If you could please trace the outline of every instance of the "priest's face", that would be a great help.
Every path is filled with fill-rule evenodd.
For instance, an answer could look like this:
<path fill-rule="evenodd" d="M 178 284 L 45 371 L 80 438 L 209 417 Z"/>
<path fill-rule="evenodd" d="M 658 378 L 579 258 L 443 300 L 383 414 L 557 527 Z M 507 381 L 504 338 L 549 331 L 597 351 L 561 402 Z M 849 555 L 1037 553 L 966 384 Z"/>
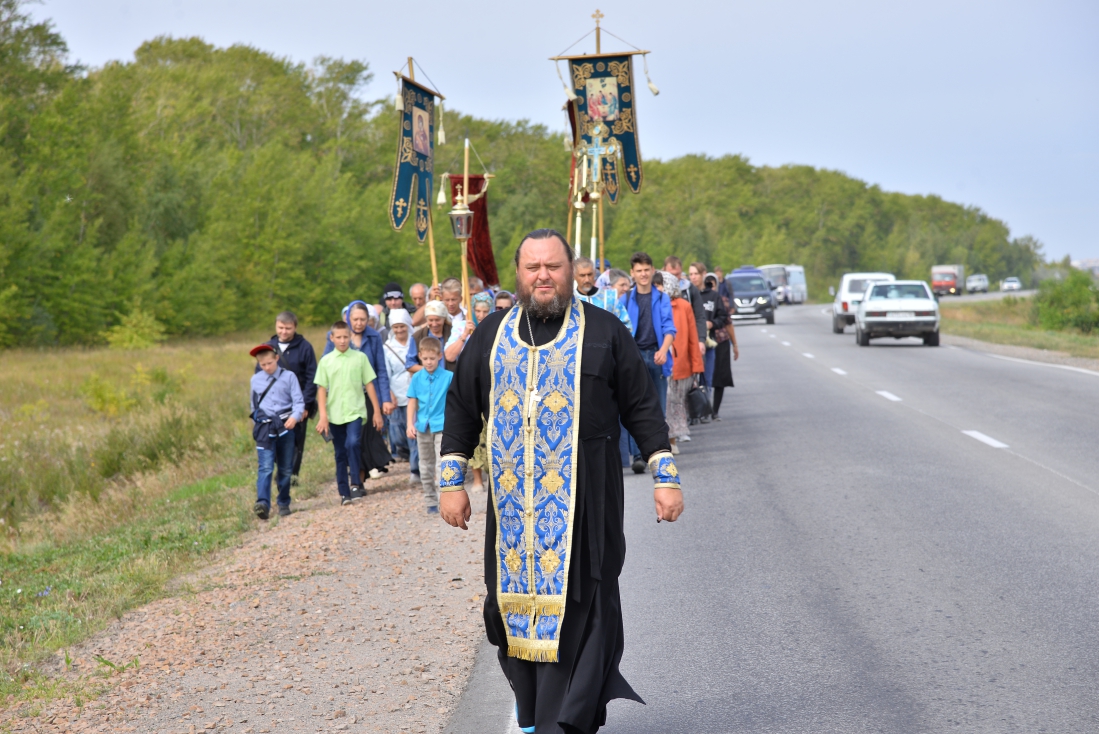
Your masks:
<path fill-rule="evenodd" d="M 520 255 L 516 273 L 517 300 L 536 318 L 550 318 L 562 316 L 571 301 L 573 274 L 565 243 L 554 236 L 544 239 L 528 239 L 521 244 Z"/>

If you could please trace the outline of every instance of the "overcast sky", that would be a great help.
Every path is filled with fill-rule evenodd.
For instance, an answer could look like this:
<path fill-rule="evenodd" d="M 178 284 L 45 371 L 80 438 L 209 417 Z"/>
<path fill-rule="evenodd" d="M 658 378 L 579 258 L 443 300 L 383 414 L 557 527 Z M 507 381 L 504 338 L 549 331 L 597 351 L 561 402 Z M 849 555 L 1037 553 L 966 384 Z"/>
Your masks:
<path fill-rule="evenodd" d="M 93 67 L 113 59 L 131 60 L 134 48 L 156 35 L 199 36 L 219 46 L 244 43 L 302 62 L 321 54 L 366 60 L 377 74 L 367 96 L 393 93 L 393 71 L 414 55 L 454 109 L 490 119 L 531 119 L 561 130 L 564 94 L 549 57 L 565 49 L 594 25 L 589 15 L 600 6 L 607 30 L 651 52 L 648 65 L 660 97 L 639 90 L 637 111 L 644 157 L 672 158 L 686 153 L 743 154 L 755 165 L 805 164 L 839 170 L 892 191 L 929 194 L 980 208 L 1010 225 L 1013 237 L 1032 233 L 1044 243 L 1047 257 L 1099 257 L 1099 4 L 1093 0 L 996 1 L 932 0 L 904 4 L 860 1 L 781 0 L 753 1 L 562 0 L 538 3 L 344 0 L 46 0 L 31 12 L 52 19 L 69 44 L 73 58 Z M 626 48 L 604 35 L 604 52 Z M 591 37 L 574 50 L 595 51 Z"/>

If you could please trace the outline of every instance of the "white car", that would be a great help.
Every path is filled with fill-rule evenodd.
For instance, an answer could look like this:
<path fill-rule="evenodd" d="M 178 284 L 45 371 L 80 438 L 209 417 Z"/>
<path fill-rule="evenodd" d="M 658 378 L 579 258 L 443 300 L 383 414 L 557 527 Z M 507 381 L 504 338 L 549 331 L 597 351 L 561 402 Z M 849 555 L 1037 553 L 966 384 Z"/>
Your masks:
<path fill-rule="evenodd" d="M 966 278 L 965 284 L 967 292 L 971 293 L 980 292 L 987 293 L 989 284 L 987 275 L 983 274 L 975 274 Z"/>
<path fill-rule="evenodd" d="M 874 284 L 869 287 L 856 312 L 856 340 L 859 346 L 869 346 L 871 339 L 886 337 L 921 337 L 926 346 L 939 346 L 939 327 L 940 319 L 939 306 L 926 282 L 917 280 L 901 280 Z"/>
<path fill-rule="evenodd" d="M 896 277 L 892 274 L 881 272 L 861 272 L 857 273 L 847 273 L 842 276 L 839 289 L 835 294 L 833 305 L 833 333 L 843 333 L 846 326 L 855 323 L 855 312 L 868 286 L 872 283 L 894 281 Z"/>
<path fill-rule="evenodd" d="M 1022 290 L 1022 285 L 1020 281 L 1017 277 L 1008 277 L 1001 283 L 1001 291 L 1015 291 Z"/>

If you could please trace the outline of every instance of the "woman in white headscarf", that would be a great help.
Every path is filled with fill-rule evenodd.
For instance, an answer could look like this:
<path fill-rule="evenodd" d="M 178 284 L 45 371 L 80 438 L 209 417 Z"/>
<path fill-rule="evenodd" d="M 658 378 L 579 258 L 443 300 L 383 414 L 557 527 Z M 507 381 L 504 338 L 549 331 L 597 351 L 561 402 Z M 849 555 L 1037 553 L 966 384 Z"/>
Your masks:
<path fill-rule="evenodd" d="M 384 344 L 385 365 L 389 378 L 390 389 L 396 403 L 396 409 L 389 415 L 388 432 L 391 447 L 395 456 L 410 463 L 411 481 L 419 484 L 418 457 L 418 447 L 416 442 L 407 439 L 407 393 L 412 373 L 408 370 L 409 355 L 416 356 L 416 344 L 411 335 L 412 321 L 408 311 L 402 308 L 390 309 L 388 334 Z"/>
<path fill-rule="evenodd" d="M 425 314 L 426 324 L 415 331 L 412 336 L 418 351 L 419 343 L 425 336 L 430 335 L 440 340 L 441 344 L 446 344 L 450 339 L 452 329 L 447 309 L 442 301 L 434 300 L 428 302 L 425 306 Z M 444 366 L 447 370 L 454 371 L 456 363 L 447 361 Z M 410 372 L 414 373 L 422 368 L 417 360 L 416 364 L 410 367 Z"/>
<path fill-rule="evenodd" d="M 704 372 L 704 363 L 698 347 L 699 337 L 692 307 L 679 283 L 679 279 L 669 272 L 662 270 L 663 289 L 671 301 L 673 318 L 677 331 L 672 345 L 673 367 L 671 377 L 668 381 L 666 418 L 669 428 L 669 436 L 673 455 L 679 453 L 679 439 L 690 439 L 687 403 L 687 394 L 693 385 L 697 374 Z"/>

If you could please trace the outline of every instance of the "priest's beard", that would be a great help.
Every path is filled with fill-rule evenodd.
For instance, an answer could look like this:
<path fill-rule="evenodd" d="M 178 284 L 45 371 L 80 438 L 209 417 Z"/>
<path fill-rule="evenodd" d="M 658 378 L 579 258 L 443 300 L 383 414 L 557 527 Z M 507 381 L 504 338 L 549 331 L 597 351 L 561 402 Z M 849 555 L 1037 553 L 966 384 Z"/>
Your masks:
<path fill-rule="evenodd" d="M 554 295 L 549 301 L 541 302 L 534 298 L 533 289 L 521 284 L 517 284 L 516 300 L 532 317 L 540 319 L 551 319 L 563 316 L 571 303 L 571 294 L 562 294 L 560 290 L 555 289 Z"/>

